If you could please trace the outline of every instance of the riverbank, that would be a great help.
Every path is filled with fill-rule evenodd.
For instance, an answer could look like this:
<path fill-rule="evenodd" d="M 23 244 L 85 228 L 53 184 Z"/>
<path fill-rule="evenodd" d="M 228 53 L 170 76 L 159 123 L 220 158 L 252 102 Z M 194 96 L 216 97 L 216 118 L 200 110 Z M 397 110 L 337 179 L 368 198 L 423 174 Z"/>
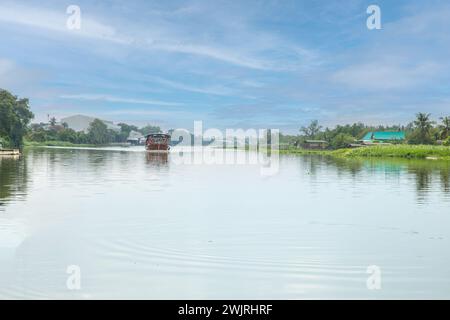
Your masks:
<path fill-rule="evenodd" d="M 372 146 L 357 148 L 349 148 L 334 150 L 318 150 L 292 149 L 280 150 L 280 154 L 310 154 L 325 155 L 348 158 L 379 158 L 383 157 L 388 158 L 422 159 L 445 160 L 450 160 L 450 147 L 442 146 L 420 145 L 378 145 L 376 146 Z"/>
<path fill-rule="evenodd" d="M 20 155 L 20 151 L 17 149 L 0 149 L 0 156 L 18 156 Z"/>
<path fill-rule="evenodd" d="M 64 141 L 45 141 L 41 142 L 31 141 L 24 141 L 24 147 L 45 147 L 49 146 L 56 147 L 96 147 L 96 145 L 92 144 L 75 144 L 70 142 Z"/>
<path fill-rule="evenodd" d="M 280 149 L 279 154 L 306 155 L 320 155 L 347 158 L 394 158 L 415 159 L 450 160 L 450 147 L 444 146 L 420 145 L 377 145 L 373 146 L 370 146 L 358 148 L 347 148 L 335 150 L 313 150 L 297 148 Z M 63 141 L 47 141 L 43 142 L 25 141 L 24 146 L 27 147 L 103 147 L 98 145 L 88 144 L 75 144 Z M 120 144 L 113 144 L 105 146 L 121 146 L 125 147 L 130 145 Z M 240 148 L 232 148 L 235 149 L 242 149 Z"/>

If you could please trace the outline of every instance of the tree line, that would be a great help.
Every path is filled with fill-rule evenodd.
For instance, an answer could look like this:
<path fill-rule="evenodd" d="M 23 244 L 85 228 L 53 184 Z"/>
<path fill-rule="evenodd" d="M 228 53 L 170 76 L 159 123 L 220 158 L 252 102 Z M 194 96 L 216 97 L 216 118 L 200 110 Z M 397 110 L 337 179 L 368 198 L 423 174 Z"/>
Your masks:
<path fill-rule="evenodd" d="M 160 127 L 148 125 L 141 128 L 124 123 L 119 123 L 118 126 L 121 130 L 114 130 L 109 128 L 103 121 L 96 119 L 90 123 L 87 132 L 81 131 L 76 131 L 68 127 L 67 123 L 57 124 L 56 119 L 52 118 L 48 123 L 31 124 L 26 138 L 30 141 L 40 142 L 59 141 L 69 142 L 75 144 L 86 144 L 103 145 L 113 143 L 123 143 L 127 141 L 131 131 L 135 131 L 140 133 L 145 136 L 150 133 L 160 133 L 161 131 Z"/>
<path fill-rule="evenodd" d="M 300 128 L 300 134 L 295 136 L 285 135 L 281 136 L 281 142 L 294 145 L 300 145 L 307 140 L 322 140 L 328 142 L 331 147 L 336 149 L 346 147 L 350 144 L 362 139 L 368 132 L 379 131 L 404 131 L 406 135 L 406 140 L 401 143 L 416 144 L 423 144 L 430 145 L 441 144 L 450 146 L 450 117 L 448 116 L 439 118 L 439 121 L 433 121 L 430 113 L 416 113 L 416 118 L 405 126 L 401 125 L 385 126 L 371 126 L 360 123 L 356 123 L 349 125 L 338 125 L 333 128 L 323 128 L 317 120 L 313 120 L 308 126 L 304 126 Z"/>
<path fill-rule="evenodd" d="M 118 123 L 120 130 L 111 130 L 102 120 L 96 119 L 90 124 L 87 132 L 78 132 L 68 127 L 66 123 L 58 124 L 55 118 L 50 119 L 49 123 L 29 124 L 34 117 L 30 109 L 29 100 L 25 98 L 21 99 L 7 91 L 0 89 L 0 145 L 4 148 L 22 147 L 24 138 L 33 141 L 39 142 L 54 141 L 62 141 L 77 144 L 92 144 L 99 145 L 111 143 L 121 143 L 126 141 L 131 131 L 139 132 L 144 136 L 151 133 L 161 133 L 160 127 L 148 125 L 142 128 L 124 123 Z M 413 144 L 442 144 L 450 146 L 450 116 L 440 117 L 438 121 L 432 121 L 430 113 L 418 113 L 415 120 L 404 126 L 400 125 L 388 126 L 371 126 L 360 123 L 356 123 L 349 125 L 338 125 L 333 128 L 323 128 L 316 119 L 307 126 L 301 127 L 298 135 L 280 135 L 280 142 L 299 146 L 306 140 L 325 140 L 334 148 L 342 148 L 361 139 L 370 131 L 404 131 L 406 135 L 406 143 Z"/>
<path fill-rule="evenodd" d="M 87 132 L 73 130 L 65 123 L 58 124 L 54 117 L 50 119 L 48 123 L 34 123 L 30 125 L 31 120 L 34 118 L 34 114 L 30 111 L 29 99 L 21 99 L 5 90 L 0 89 L 0 146 L 4 148 L 21 148 L 23 145 L 24 138 L 29 141 L 39 142 L 58 141 L 69 142 L 75 144 L 89 144 L 102 145 L 112 143 L 121 143 L 126 142 L 131 131 L 139 132 L 144 136 L 151 133 L 160 133 L 162 129 L 158 126 L 147 125 L 141 128 L 124 123 L 118 123 L 119 130 L 112 130 L 102 121 L 98 119 L 91 122 Z"/>
<path fill-rule="evenodd" d="M 4 148 L 17 148 L 22 146 L 24 137 L 27 131 L 30 121 L 34 118 L 34 114 L 30 110 L 28 99 L 20 99 L 7 91 L 0 88 L 0 145 Z"/>

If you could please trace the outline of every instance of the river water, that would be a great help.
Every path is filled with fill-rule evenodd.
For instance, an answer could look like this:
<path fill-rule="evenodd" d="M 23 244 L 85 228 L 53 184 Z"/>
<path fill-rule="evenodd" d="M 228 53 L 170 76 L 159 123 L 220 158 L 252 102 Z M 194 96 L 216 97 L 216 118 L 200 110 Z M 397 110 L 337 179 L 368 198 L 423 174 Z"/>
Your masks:
<path fill-rule="evenodd" d="M 107 298 L 170 299 L 335 299 L 450 298 L 450 163 L 434 161 L 382 160 L 341 160 L 318 156 L 280 156 L 277 173 L 263 176 L 258 164 L 190 164 L 173 161 L 174 153 L 165 156 L 148 154 L 140 148 L 68 149 L 49 148 L 29 149 L 20 159 L 0 158 L 0 298 L 17 299 L 84 299 Z"/>

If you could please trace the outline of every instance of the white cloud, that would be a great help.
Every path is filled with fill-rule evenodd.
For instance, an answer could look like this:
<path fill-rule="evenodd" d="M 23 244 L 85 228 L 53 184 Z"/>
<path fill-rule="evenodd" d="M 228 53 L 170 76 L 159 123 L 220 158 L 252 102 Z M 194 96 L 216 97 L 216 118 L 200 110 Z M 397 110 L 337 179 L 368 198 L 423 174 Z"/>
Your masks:
<path fill-rule="evenodd" d="M 207 86 L 205 87 L 189 85 L 182 83 L 166 79 L 159 77 L 151 77 L 150 79 L 155 82 L 175 89 L 191 92 L 223 96 L 233 95 L 235 93 L 233 89 L 221 85 L 213 86 Z"/>
<path fill-rule="evenodd" d="M 110 26 L 101 23 L 96 20 L 91 18 L 81 10 L 81 28 L 78 30 L 69 30 L 65 24 L 69 16 L 64 10 L 56 11 L 34 7 L 19 5 L 8 2 L 6 3 L 0 3 L 0 22 L 11 24 L 23 25 L 32 28 L 44 29 L 50 31 L 64 33 L 68 36 L 74 36 L 97 39 L 105 40 L 123 44 L 130 43 L 130 39 L 126 39 L 118 36 L 114 28 Z"/>
<path fill-rule="evenodd" d="M 229 63 L 238 66 L 262 70 L 270 70 L 276 68 L 266 61 L 252 57 L 247 57 L 243 55 L 240 55 L 226 48 L 219 48 L 205 45 L 193 44 L 180 44 L 167 42 L 167 43 L 150 44 L 149 48 L 171 52 L 183 53 L 202 56 Z"/>
<path fill-rule="evenodd" d="M 142 116 L 163 117 L 169 117 L 191 114 L 189 113 L 178 111 L 167 111 L 155 110 L 127 109 L 122 109 L 120 110 L 115 110 L 107 112 L 102 113 L 106 115 L 125 116 Z"/>
<path fill-rule="evenodd" d="M 182 103 L 153 100 L 143 99 L 126 98 L 107 95 L 97 94 L 74 94 L 72 95 L 61 95 L 60 98 L 65 99 L 75 100 L 96 101 L 100 101 L 118 103 L 142 104 L 147 105 L 170 106 L 180 106 L 185 105 Z"/>
<path fill-rule="evenodd" d="M 0 59 L 0 79 L 1 79 L 5 78 L 8 73 L 15 67 L 14 63 L 8 60 L 4 59 Z"/>
<path fill-rule="evenodd" d="M 400 89 L 405 89 L 413 87 L 429 81 L 440 69 L 439 65 L 431 62 L 425 62 L 418 65 L 406 66 L 402 66 L 398 63 L 381 61 L 379 62 L 370 62 L 366 64 L 353 65 L 340 70 L 332 75 L 331 78 L 335 82 L 343 84 L 355 89 L 381 90 Z"/>
<path fill-rule="evenodd" d="M 377 31 L 369 31 L 365 42 L 358 47 L 353 47 L 342 59 L 344 66 L 329 75 L 332 82 L 342 84 L 351 89 L 378 90 L 386 90 L 425 89 L 434 83 L 447 82 L 450 69 L 450 64 L 447 59 L 450 54 L 449 34 L 444 31 L 450 29 L 450 6 L 446 5 L 438 6 L 427 6 L 423 4 L 409 6 L 405 9 L 401 18 L 383 25 L 383 30 Z"/>
<path fill-rule="evenodd" d="M 24 88 L 30 86 L 34 87 L 38 81 L 41 77 L 41 74 L 32 70 L 28 70 L 23 68 L 19 66 L 14 62 L 8 59 L 4 59 L 0 58 L 0 88 L 11 90 L 15 89 L 18 87 Z"/>
<path fill-rule="evenodd" d="M 227 29 L 226 25 L 218 23 L 220 34 L 226 38 L 213 42 L 198 36 L 198 30 L 189 27 L 189 20 L 184 24 L 174 23 L 165 15 L 160 15 L 143 28 L 137 24 L 127 23 L 116 24 L 116 27 L 102 23 L 100 19 L 81 7 L 81 30 L 70 30 L 65 27 L 68 16 L 64 10 L 58 11 L 36 7 L 20 5 L 10 2 L 0 4 L 0 22 L 31 27 L 64 34 L 65 39 L 70 40 L 76 37 L 101 40 L 113 43 L 125 45 L 136 50 L 161 51 L 203 57 L 241 67 L 259 70 L 284 71 L 291 71 L 307 65 L 316 63 L 316 53 L 288 42 L 261 30 L 254 30 L 242 23 L 239 24 L 239 30 Z M 183 11 L 175 10 L 174 14 L 186 13 Z M 199 10 L 194 10 L 198 14 L 207 14 Z"/>

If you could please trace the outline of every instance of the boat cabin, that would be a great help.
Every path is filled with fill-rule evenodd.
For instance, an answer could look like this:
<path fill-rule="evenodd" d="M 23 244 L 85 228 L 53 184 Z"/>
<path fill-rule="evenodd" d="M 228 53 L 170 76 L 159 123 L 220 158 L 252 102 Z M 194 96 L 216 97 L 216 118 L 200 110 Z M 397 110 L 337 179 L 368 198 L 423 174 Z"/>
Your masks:
<path fill-rule="evenodd" d="M 146 144 L 146 150 L 151 151 L 168 151 L 170 148 L 169 143 L 170 145 L 170 142 L 171 136 L 167 134 L 150 134 L 146 136 L 146 141 L 145 146 Z"/>

